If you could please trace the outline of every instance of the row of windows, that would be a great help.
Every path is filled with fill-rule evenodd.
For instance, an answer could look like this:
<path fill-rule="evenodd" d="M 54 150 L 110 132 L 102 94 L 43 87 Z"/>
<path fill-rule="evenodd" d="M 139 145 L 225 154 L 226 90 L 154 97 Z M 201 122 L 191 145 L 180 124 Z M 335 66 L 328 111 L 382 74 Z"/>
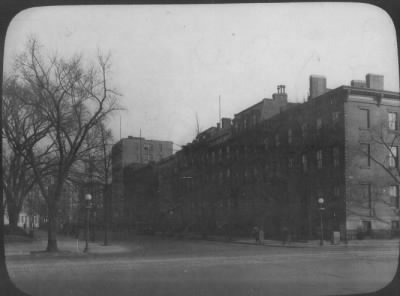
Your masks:
<path fill-rule="evenodd" d="M 225 156 L 226 160 L 231 158 L 231 154 L 230 147 L 226 146 L 225 148 L 221 148 L 217 151 L 213 151 L 204 155 L 199 158 L 204 163 L 214 163 L 217 159 L 222 160 Z M 389 129 L 396 130 L 397 128 L 397 113 L 393 112 L 388 112 L 388 125 Z M 256 148 L 250 149 L 250 147 L 245 146 L 241 149 L 237 148 L 235 151 L 236 158 L 239 158 L 241 151 L 242 149 L 245 155 L 250 152 L 256 152 Z M 369 109 L 361 109 L 362 112 L 365 112 L 365 127 L 369 128 L 370 124 Z M 398 150 L 394 151 L 389 159 L 391 167 L 397 165 L 396 157 L 397 159 L 397 151 Z M 287 131 L 287 136 L 288 144 L 292 144 L 294 137 L 293 129 L 289 128 Z M 317 152 L 317 167 L 320 168 L 322 167 L 323 161 L 321 152 Z M 307 124 L 302 124 L 301 129 L 301 135 L 304 139 L 307 135 L 307 131 L 308 127 Z M 278 148 L 281 144 L 281 139 L 279 134 L 275 134 L 274 141 L 274 145 Z M 317 132 L 321 130 L 323 123 L 322 119 L 318 118 L 316 121 L 316 126 Z M 362 144 L 362 148 L 366 155 L 370 155 L 370 149 L 369 144 Z M 332 121 L 336 121 L 339 119 L 340 113 L 338 112 L 332 112 Z M 193 157 L 188 159 L 189 161 L 184 160 L 185 166 L 189 163 L 194 165 L 194 161 Z M 264 139 L 264 145 L 267 150 L 269 147 L 268 138 Z M 367 166 L 370 166 L 370 156 L 367 159 Z M 338 161 L 339 160 L 335 160 L 334 167 Z"/>
<path fill-rule="evenodd" d="M 301 136 L 303 139 L 307 138 L 309 126 L 305 123 L 304 122 L 301 126 Z M 287 142 L 289 145 L 293 143 L 294 139 L 294 135 L 292 127 L 287 130 Z M 323 125 L 323 121 L 322 118 L 317 118 L 316 121 L 316 131 L 318 135 L 322 130 Z M 335 123 L 339 120 L 340 112 L 334 111 L 336 112 L 332 112 L 332 122 Z M 281 145 L 281 143 L 280 134 L 275 134 L 274 141 L 275 146 L 277 147 Z M 265 143 L 266 148 L 268 148 L 268 139 L 266 139 L 264 143 Z"/>
<path fill-rule="evenodd" d="M 366 108 L 360 108 L 361 116 L 361 121 L 360 128 L 364 128 L 369 129 L 371 125 L 370 122 L 371 121 L 370 114 L 370 110 Z M 387 126 L 389 130 L 398 130 L 398 116 L 397 112 L 388 111 L 387 124 Z"/>
<path fill-rule="evenodd" d="M 395 112 L 388 112 L 387 125 L 389 130 L 398 130 L 398 114 Z M 361 108 L 361 112 L 363 113 L 362 118 L 361 128 L 370 128 L 370 110 Z M 316 118 L 316 130 L 317 134 L 321 132 L 323 126 L 323 122 L 322 118 Z M 288 144 L 293 144 L 293 130 L 289 127 L 287 134 Z M 303 139 L 307 137 L 307 124 L 303 123 L 301 127 L 301 135 Z M 332 113 L 332 122 L 334 123 L 338 121 L 340 116 L 340 112 L 336 111 Z M 276 134 L 274 139 L 276 148 L 281 145 L 280 134 Z"/>
<path fill-rule="evenodd" d="M 369 212 L 369 216 L 374 216 L 374 209 L 371 184 L 367 183 L 365 184 L 360 184 L 361 196 L 362 200 L 368 208 Z M 390 198 L 390 204 L 393 208 L 400 209 L 400 202 L 399 185 L 392 185 L 388 187 L 388 194 Z M 333 200 L 340 198 L 341 190 L 340 186 L 334 186 L 332 193 L 327 197 L 333 196 Z M 324 195 L 321 191 L 317 193 L 317 199 L 324 198 Z"/>
<path fill-rule="evenodd" d="M 325 166 L 327 162 L 328 161 L 324 160 L 324 154 L 322 149 L 316 151 L 316 165 L 317 169 L 321 169 Z M 332 147 L 332 166 L 336 168 L 340 166 L 340 151 L 338 147 L 334 147 L 333 149 Z M 309 168 L 309 163 L 307 154 L 303 154 L 302 157 L 302 166 L 303 172 L 307 172 Z"/>
<path fill-rule="evenodd" d="M 235 179 L 250 180 L 258 180 L 265 179 L 268 174 L 273 173 L 278 173 L 282 168 L 281 162 L 277 161 L 272 161 L 265 164 L 264 173 L 262 169 L 255 167 L 251 169 L 247 168 L 243 170 L 239 171 L 232 171 L 231 168 L 222 169 L 217 173 L 207 175 L 201 180 L 194 180 L 197 178 L 188 178 L 187 184 L 191 184 L 192 185 L 196 183 L 199 184 L 202 182 L 217 181 L 221 183 L 231 178 Z M 333 161 L 332 163 L 334 167 L 338 167 L 340 163 L 339 156 L 339 148 L 333 148 Z M 322 150 L 318 150 L 316 156 L 317 154 L 317 168 L 323 168 L 323 158 Z M 296 157 L 289 157 L 287 160 L 287 168 L 296 168 Z M 304 172 L 309 171 L 307 157 L 304 153 L 302 156 L 302 168 Z"/>
<path fill-rule="evenodd" d="M 245 129 L 250 128 L 256 126 L 259 121 L 260 116 L 259 113 L 255 114 L 254 112 L 252 115 L 243 116 L 243 118 L 242 119 L 236 118 L 234 120 L 234 126 L 236 130 Z"/>
<path fill-rule="evenodd" d="M 207 153 L 204 153 L 196 157 L 191 156 L 187 157 L 182 156 L 179 162 L 184 167 L 195 164 L 196 162 L 200 162 L 204 164 L 211 163 L 215 163 L 216 161 L 220 161 L 224 159 L 230 159 L 232 158 L 239 159 L 241 155 L 242 157 L 246 157 L 252 153 L 256 153 L 259 149 L 255 146 L 245 145 L 234 149 L 234 153 L 231 153 L 231 146 L 226 146 L 217 150 L 212 151 Z"/>
<path fill-rule="evenodd" d="M 295 156 L 290 156 L 283 161 L 277 161 L 275 160 L 267 161 L 265 168 L 266 171 L 275 172 L 275 173 L 279 171 L 286 166 L 289 169 L 293 169 L 299 166 L 301 161 L 301 165 L 303 172 L 307 172 L 309 169 L 309 160 L 310 154 L 301 154 L 301 160 Z M 330 165 L 335 168 L 340 167 L 340 150 L 338 147 L 334 147 L 330 150 L 325 150 L 325 152 L 321 149 L 316 151 L 315 156 L 315 161 L 317 169 L 321 169 Z M 230 177 L 230 169 L 227 169 L 226 175 Z M 244 172 L 245 178 L 248 173 L 245 168 Z M 175 168 L 175 173 L 177 173 L 179 169 Z M 327 154 L 331 152 L 331 156 Z M 327 162 L 329 158 L 331 162 Z M 254 170 L 257 171 L 256 167 Z M 211 160 L 212 162 L 215 160 Z"/>
<path fill-rule="evenodd" d="M 231 158 L 230 147 L 226 145 L 225 149 L 221 148 L 217 151 L 219 152 L 213 151 L 209 153 L 204 154 L 198 159 L 204 163 L 214 163 L 218 160 L 222 160 L 224 158 L 229 159 Z M 257 147 L 244 146 L 243 149 L 236 148 L 234 156 L 238 160 L 242 152 L 244 153 L 241 155 L 245 157 L 251 153 L 257 153 Z M 333 167 L 338 167 L 340 163 L 340 159 L 339 148 L 336 147 L 332 149 L 332 161 Z M 322 150 L 318 150 L 316 153 L 317 164 L 317 168 L 322 168 L 324 163 Z M 193 157 L 188 157 L 190 158 L 184 159 L 181 163 L 185 164 L 182 166 L 192 165 L 196 162 Z M 295 168 L 295 158 L 288 156 L 288 168 Z M 304 154 L 302 157 L 302 161 L 304 165 L 304 170 L 307 170 L 307 156 Z M 223 151 L 225 151 L 225 156 L 223 152 Z"/>
<path fill-rule="evenodd" d="M 399 147 L 397 146 L 393 146 L 389 148 L 388 147 L 387 158 L 386 163 L 389 168 L 398 168 L 399 164 L 398 153 L 399 155 Z M 368 143 L 360 143 L 361 149 L 361 151 L 365 157 L 364 158 L 364 162 L 360 164 L 362 165 L 360 166 L 366 167 L 370 167 L 371 165 L 371 161 L 372 157 L 371 152 L 371 145 Z"/>
<path fill-rule="evenodd" d="M 372 216 L 374 215 L 373 199 L 372 194 L 372 187 L 370 183 L 365 183 L 367 184 L 360 184 L 362 202 L 363 200 L 367 205 L 369 211 L 369 215 Z M 388 194 L 390 198 L 390 205 L 395 208 L 398 209 L 400 208 L 400 203 L 399 186 L 397 185 L 390 185 L 388 188 Z"/>

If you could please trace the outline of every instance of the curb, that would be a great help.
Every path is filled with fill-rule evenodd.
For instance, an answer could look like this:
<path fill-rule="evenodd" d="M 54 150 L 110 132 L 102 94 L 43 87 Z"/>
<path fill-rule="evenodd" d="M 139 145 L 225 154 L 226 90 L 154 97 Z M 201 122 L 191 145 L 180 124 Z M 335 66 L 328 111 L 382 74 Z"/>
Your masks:
<path fill-rule="evenodd" d="M 360 243 L 349 243 L 341 242 L 338 244 L 332 244 L 328 241 L 324 241 L 324 245 L 321 247 L 317 241 L 313 244 L 307 243 L 301 244 L 303 243 L 294 242 L 283 244 L 278 242 L 274 243 L 264 242 L 259 244 L 250 241 L 230 240 L 214 238 L 209 238 L 205 239 L 200 237 L 191 236 L 187 237 L 183 237 L 182 239 L 205 241 L 224 243 L 238 244 L 260 246 L 268 247 L 301 248 L 323 248 L 336 249 L 352 247 L 372 247 L 376 244 Z M 398 241 L 391 241 L 391 244 L 398 244 Z"/>

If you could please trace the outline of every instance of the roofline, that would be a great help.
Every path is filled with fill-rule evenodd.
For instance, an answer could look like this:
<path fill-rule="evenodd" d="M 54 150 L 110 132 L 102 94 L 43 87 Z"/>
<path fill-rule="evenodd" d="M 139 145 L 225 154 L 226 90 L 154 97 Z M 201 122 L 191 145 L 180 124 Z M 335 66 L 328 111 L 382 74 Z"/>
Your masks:
<path fill-rule="evenodd" d="M 235 116 L 247 111 L 254 107 L 263 103 L 264 103 L 265 100 L 273 100 L 269 98 L 265 98 L 263 99 L 259 102 L 254 104 L 239 112 L 233 115 Z"/>
<path fill-rule="evenodd" d="M 396 98 L 400 99 L 400 93 L 398 92 L 383 90 L 374 89 L 361 87 L 354 87 L 346 85 L 341 85 L 343 86 L 338 87 L 327 92 L 319 96 L 314 98 L 315 100 L 319 97 L 332 92 L 345 91 L 356 94 L 371 95 L 383 95 L 389 97 Z"/>
<path fill-rule="evenodd" d="M 357 93 L 377 94 L 381 94 L 393 97 L 399 97 L 400 99 L 400 93 L 398 92 L 391 91 L 385 90 L 380 90 L 367 88 L 363 88 L 347 86 L 341 86 L 341 88 L 348 90 L 350 90 L 350 92 L 354 91 Z"/>
<path fill-rule="evenodd" d="M 148 141 L 161 142 L 165 143 L 169 143 L 173 144 L 173 141 L 165 140 L 148 139 L 147 139 L 143 137 L 134 137 L 130 138 L 128 137 L 124 137 L 126 138 L 122 138 L 114 144 L 114 145 L 124 141 L 127 140 L 135 140 Z"/>

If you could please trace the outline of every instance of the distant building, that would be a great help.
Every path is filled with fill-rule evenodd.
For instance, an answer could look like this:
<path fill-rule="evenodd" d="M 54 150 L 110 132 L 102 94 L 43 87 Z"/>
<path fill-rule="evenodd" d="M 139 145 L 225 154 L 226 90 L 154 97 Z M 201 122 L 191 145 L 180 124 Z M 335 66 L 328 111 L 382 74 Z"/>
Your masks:
<path fill-rule="evenodd" d="M 127 223 L 139 231 L 150 231 L 149 227 L 158 223 L 159 217 L 158 178 L 157 168 L 154 162 L 140 168 L 135 165 L 131 165 L 124 168 L 124 194 Z"/>
<path fill-rule="evenodd" d="M 277 93 L 272 94 L 272 99 L 265 98 L 260 102 L 254 105 L 249 107 L 242 111 L 236 114 L 233 121 L 235 131 L 244 131 L 252 129 L 256 126 L 261 122 L 266 120 L 290 107 L 294 103 L 288 103 L 287 96 L 284 85 L 279 85 L 277 88 Z"/>
<path fill-rule="evenodd" d="M 124 186 L 124 168 L 128 166 L 140 168 L 145 166 L 150 163 L 156 162 L 173 154 L 173 143 L 169 141 L 148 140 L 141 137 L 130 137 L 122 139 L 113 146 L 112 151 L 112 219 L 114 223 L 126 223 L 129 219 L 130 213 L 125 203 Z"/>
<path fill-rule="evenodd" d="M 33 191 L 29 192 L 25 198 L 18 216 L 17 226 L 26 229 L 27 231 L 34 228 L 39 228 L 40 224 L 40 219 L 42 218 L 40 215 L 40 207 L 44 202 L 39 196 L 37 189 Z M 5 206 L 4 211 L 4 215 L 3 220 L 5 225 L 9 225 L 9 218 L 7 206 Z"/>

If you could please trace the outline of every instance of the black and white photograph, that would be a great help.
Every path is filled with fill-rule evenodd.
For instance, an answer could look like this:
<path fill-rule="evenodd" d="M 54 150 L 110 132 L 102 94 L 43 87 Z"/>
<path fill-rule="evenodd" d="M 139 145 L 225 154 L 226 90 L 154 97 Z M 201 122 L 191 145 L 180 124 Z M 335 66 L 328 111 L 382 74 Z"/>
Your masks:
<path fill-rule="evenodd" d="M 5 264 L 0 271 L 11 295 L 64 296 L 149 295 L 154 296 L 365 295 L 395 284 L 399 293 L 399 282 L 394 281 L 399 262 L 400 218 L 400 101 L 398 47 L 395 25 L 389 14 L 379 7 L 364 3 L 315 2 L 311 3 L 274 3 L 127 5 L 71 5 L 31 7 L 16 14 L 8 26 L 4 46 L 2 82 L 2 191 L 1 226 L 4 232 L 0 252 Z"/>

